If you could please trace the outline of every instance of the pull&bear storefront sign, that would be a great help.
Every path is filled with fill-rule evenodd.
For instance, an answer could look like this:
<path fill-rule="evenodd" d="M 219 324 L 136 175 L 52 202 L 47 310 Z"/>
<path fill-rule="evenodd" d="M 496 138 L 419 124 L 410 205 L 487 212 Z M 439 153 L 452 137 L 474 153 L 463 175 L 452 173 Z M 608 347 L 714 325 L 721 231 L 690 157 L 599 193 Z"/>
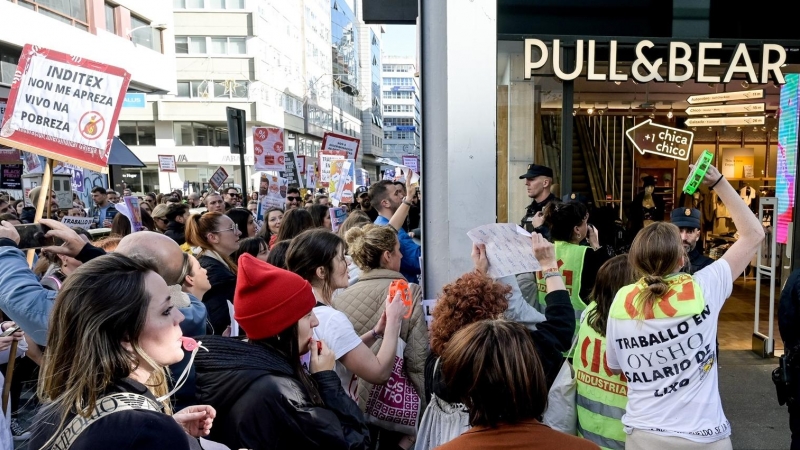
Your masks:
<path fill-rule="evenodd" d="M 526 39 L 524 43 L 525 50 L 524 79 L 531 79 L 531 71 L 541 69 L 551 62 L 555 76 L 564 81 L 575 80 L 586 68 L 586 78 L 591 81 L 626 81 L 629 77 L 640 83 L 653 81 L 668 82 L 683 82 L 693 78 L 699 83 L 729 83 L 735 74 L 744 74 L 750 83 L 764 84 L 772 80 L 779 84 L 786 83 L 780 67 L 786 62 L 786 50 L 782 46 L 775 44 L 762 44 L 757 58 L 752 58 L 746 44 L 742 43 L 737 44 L 728 63 L 724 63 L 719 59 L 707 57 L 709 51 L 720 50 L 724 45 L 720 42 L 701 42 L 694 45 L 678 41 L 667 43 L 668 59 L 660 58 L 653 60 L 644 53 L 657 46 L 651 40 L 642 40 L 635 45 L 635 60 L 630 66 L 630 73 L 618 73 L 618 42 L 614 40 L 608 41 L 608 61 L 596 61 L 596 53 L 597 41 L 578 39 L 575 44 L 575 59 L 574 70 L 568 73 L 562 70 L 562 55 L 564 46 L 559 39 L 554 39 L 551 46 L 538 39 Z M 723 76 L 708 74 L 710 68 L 725 67 Z M 608 66 L 608 73 L 596 73 L 599 65 Z M 659 72 L 662 66 L 666 66 L 666 78 Z M 538 49 L 538 57 L 535 53 L 534 49 Z"/>

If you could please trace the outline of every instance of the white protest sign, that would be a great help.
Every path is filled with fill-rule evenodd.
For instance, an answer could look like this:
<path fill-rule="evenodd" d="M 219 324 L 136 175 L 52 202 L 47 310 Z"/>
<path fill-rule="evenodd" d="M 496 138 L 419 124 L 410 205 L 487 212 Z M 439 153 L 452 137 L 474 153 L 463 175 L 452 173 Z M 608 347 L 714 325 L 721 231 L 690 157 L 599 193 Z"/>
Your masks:
<path fill-rule="evenodd" d="M 177 167 L 175 155 L 158 155 L 159 171 L 164 172 L 177 172 Z"/>
<path fill-rule="evenodd" d="M 344 151 L 346 154 L 346 159 L 352 159 L 356 161 L 360 144 L 360 140 L 349 136 L 332 133 L 325 133 L 324 135 L 321 150 L 340 151 Z"/>
<path fill-rule="evenodd" d="M 486 252 L 489 263 L 488 275 L 494 278 L 498 278 L 514 274 L 540 271 L 541 267 L 533 252 L 530 232 L 529 233 L 515 224 L 507 223 L 498 223 L 480 226 L 471 230 L 467 234 L 474 244 L 485 244 Z"/>
<path fill-rule="evenodd" d="M 418 159 L 416 156 L 408 155 L 403 155 L 402 158 L 403 165 L 411 169 L 416 173 L 420 172 L 419 171 L 419 168 Z"/>
<path fill-rule="evenodd" d="M 23 49 L 12 85 L 3 125 L 0 131 L 0 143 L 61 161 L 98 171 L 107 171 L 109 153 L 117 121 L 131 76 L 123 69 L 27 44 Z"/>
<path fill-rule="evenodd" d="M 428 300 L 422 300 L 422 307 L 427 325 L 429 330 L 433 319 L 433 311 L 435 306 L 439 299 L 430 299 Z"/>
<path fill-rule="evenodd" d="M 80 228 L 89 229 L 94 220 L 93 217 L 66 216 L 65 216 L 62 219 L 62 223 L 66 225 L 71 228 Z"/>
<path fill-rule="evenodd" d="M 211 177 L 208 182 L 211 187 L 215 190 L 219 190 L 219 189 L 228 177 L 228 174 L 224 167 L 219 167 L 214 173 Z"/>
<path fill-rule="evenodd" d="M 317 188 L 321 187 L 328 188 L 330 183 L 332 161 L 346 159 L 346 152 L 342 151 L 329 151 L 323 150 L 319 152 L 319 177 L 317 181 Z M 311 184 L 306 186 L 311 187 Z"/>

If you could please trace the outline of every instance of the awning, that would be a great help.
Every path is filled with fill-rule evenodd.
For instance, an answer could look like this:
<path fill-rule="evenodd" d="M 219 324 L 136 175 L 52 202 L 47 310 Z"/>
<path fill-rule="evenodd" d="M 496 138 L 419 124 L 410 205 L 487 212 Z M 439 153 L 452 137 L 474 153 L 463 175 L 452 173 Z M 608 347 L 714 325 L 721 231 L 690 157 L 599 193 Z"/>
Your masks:
<path fill-rule="evenodd" d="M 130 150 L 128 146 L 117 137 L 114 137 L 112 141 L 110 154 L 108 160 L 108 165 L 113 165 L 129 167 L 146 167 L 146 165 Z"/>

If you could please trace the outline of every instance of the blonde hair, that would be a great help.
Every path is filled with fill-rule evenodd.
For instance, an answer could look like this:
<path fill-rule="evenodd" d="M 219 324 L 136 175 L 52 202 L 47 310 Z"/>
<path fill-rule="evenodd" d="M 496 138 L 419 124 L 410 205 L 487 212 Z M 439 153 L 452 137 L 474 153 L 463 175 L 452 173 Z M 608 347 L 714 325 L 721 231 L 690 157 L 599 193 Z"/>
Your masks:
<path fill-rule="evenodd" d="M 637 296 L 635 304 L 639 319 L 644 319 L 644 311 L 651 310 L 656 301 L 662 298 L 669 290 L 669 286 L 664 278 L 672 273 L 679 267 L 681 257 L 685 257 L 685 252 L 678 227 L 673 224 L 665 222 L 655 222 L 641 230 L 634 239 L 628 256 L 630 264 L 639 278 L 639 283 L 644 285 L 643 291 Z"/>
<path fill-rule="evenodd" d="M 382 256 L 385 251 L 393 252 L 398 240 L 396 231 L 387 226 L 380 226 L 373 224 L 368 224 L 361 228 L 352 228 L 346 234 L 346 240 L 350 254 L 357 265 L 365 272 L 380 268 Z"/>
<path fill-rule="evenodd" d="M 161 203 L 163 204 L 158 204 L 152 211 L 150 215 L 151 215 L 152 218 L 165 218 L 169 208 L 168 205 Z"/>
<path fill-rule="evenodd" d="M 339 227 L 337 233 L 342 239 L 346 239 L 346 235 L 349 230 L 357 227 L 359 228 L 363 226 L 372 222 L 367 214 L 360 210 L 355 210 L 350 212 L 345 220 Z"/>

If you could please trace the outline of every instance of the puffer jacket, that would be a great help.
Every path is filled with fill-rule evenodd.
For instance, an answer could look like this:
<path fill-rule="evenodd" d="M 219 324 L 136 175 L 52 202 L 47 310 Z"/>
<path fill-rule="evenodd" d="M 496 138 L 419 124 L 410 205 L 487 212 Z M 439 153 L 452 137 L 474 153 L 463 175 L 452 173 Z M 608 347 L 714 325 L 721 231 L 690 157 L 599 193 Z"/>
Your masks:
<path fill-rule="evenodd" d="M 375 327 L 385 308 L 385 302 L 392 280 L 405 279 L 401 273 L 386 269 L 374 269 L 362 274 L 357 282 L 343 291 L 333 299 L 333 306 L 349 318 L 358 335 L 363 335 Z M 429 351 L 429 336 L 422 306 L 422 291 L 418 285 L 409 283 L 413 300 L 411 317 L 403 321 L 400 336 L 406 343 L 404 354 L 404 363 L 409 377 L 421 400 L 421 410 L 424 411 L 426 405 L 424 383 L 425 362 Z M 373 385 L 359 378 L 359 405 L 363 412 Z M 378 341 L 372 347 L 373 353 L 377 354 L 382 341 Z"/>
<path fill-rule="evenodd" d="M 208 404 L 216 409 L 217 416 L 208 439 L 224 444 L 232 449 L 246 448 L 254 450 L 277 449 L 310 449 L 314 448 L 359 450 L 368 448 L 370 439 L 364 416 L 343 389 L 338 375 L 332 370 L 318 372 L 310 375 L 316 385 L 324 406 L 313 404 L 305 387 L 297 378 L 285 356 L 272 349 L 226 337 L 208 336 L 201 339 L 208 352 L 202 350 L 197 353 L 195 363 L 197 378 L 197 399 L 199 404 Z"/>

